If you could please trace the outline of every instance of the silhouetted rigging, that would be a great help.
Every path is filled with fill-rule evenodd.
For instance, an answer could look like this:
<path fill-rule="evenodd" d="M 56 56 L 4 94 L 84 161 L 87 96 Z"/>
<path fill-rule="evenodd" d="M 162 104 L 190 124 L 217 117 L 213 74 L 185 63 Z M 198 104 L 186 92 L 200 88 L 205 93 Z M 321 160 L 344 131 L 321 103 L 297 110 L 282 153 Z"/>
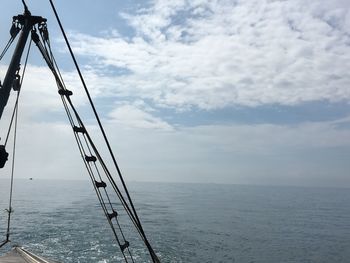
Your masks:
<path fill-rule="evenodd" d="M 26 66 L 23 69 L 22 79 L 20 75 L 20 62 L 29 34 L 31 34 L 31 39 L 38 48 L 55 79 L 59 93 L 76 141 L 81 156 L 99 201 L 100 205 L 111 228 L 116 241 L 126 262 L 135 262 L 131 249 L 133 245 L 127 240 L 119 220 L 120 214 L 115 201 L 112 201 L 112 193 L 116 194 L 119 200 L 121 206 L 125 211 L 147 248 L 153 262 L 160 262 L 146 236 L 128 190 L 105 132 L 73 52 L 71 48 L 63 27 L 52 0 L 49 0 L 79 76 L 83 86 L 114 165 L 122 185 L 121 189 L 117 184 L 113 177 L 113 173 L 108 168 L 71 99 L 73 92 L 67 89 L 52 51 L 50 42 L 49 33 L 47 28 L 46 19 L 38 16 L 32 16 L 24 0 L 22 0 L 25 10 L 23 15 L 19 15 L 14 18 L 10 32 L 11 37 L 0 56 L 0 61 L 6 53 L 16 37 L 20 32 L 20 36 L 3 83 L 0 89 L 0 118 L 10 95 L 11 88 L 17 92 L 17 97 L 9 128 L 10 132 L 14 120 L 14 149 L 16 142 L 16 138 L 18 107 L 18 100 Z M 10 202 L 8 212 L 8 227 L 5 240 L 0 247 L 9 242 L 10 228 L 10 218 L 13 211 L 11 206 L 15 150 L 13 150 Z M 0 167 L 3 167 L 8 157 L 5 147 L 10 133 L 9 131 L 4 145 L 0 145 Z M 29 44 L 25 65 L 27 64 L 30 48 Z"/>

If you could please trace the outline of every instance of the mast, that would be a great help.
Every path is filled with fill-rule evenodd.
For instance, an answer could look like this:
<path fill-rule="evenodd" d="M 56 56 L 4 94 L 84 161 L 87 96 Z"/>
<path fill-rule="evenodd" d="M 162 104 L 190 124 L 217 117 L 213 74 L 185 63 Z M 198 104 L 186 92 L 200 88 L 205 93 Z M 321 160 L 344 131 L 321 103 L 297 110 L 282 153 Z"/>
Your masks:
<path fill-rule="evenodd" d="M 18 71 L 20 67 L 20 63 L 24 48 L 25 48 L 28 37 L 31 30 L 35 24 L 39 24 L 46 21 L 46 19 L 39 16 L 32 16 L 30 12 L 25 5 L 25 10 L 23 15 L 13 16 L 13 23 L 18 23 L 21 27 L 21 33 L 14 52 L 9 66 L 2 86 L 0 89 L 0 118 L 1 118 L 5 107 L 8 101 L 10 94 L 12 88 L 15 80 L 18 75 L 17 71 Z"/>

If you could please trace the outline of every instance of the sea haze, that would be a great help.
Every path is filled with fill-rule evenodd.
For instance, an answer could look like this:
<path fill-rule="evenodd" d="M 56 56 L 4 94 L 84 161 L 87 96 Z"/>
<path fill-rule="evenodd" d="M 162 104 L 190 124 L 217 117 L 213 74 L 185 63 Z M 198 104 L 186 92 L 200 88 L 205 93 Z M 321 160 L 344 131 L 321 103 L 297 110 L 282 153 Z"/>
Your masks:
<path fill-rule="evenodd" d="M 249 262 L 274 263 L 327 262 L 348 263 L 350 256 L 350 189 L 286 187 L 200 184 L 140 183 L 130 182 L 129 186 L 145 230 L 162 262 Z M 119 262 L 120 254 L 91 186 L 88 182 L 35 180 L 15 180 L 12 229 L 11 244 L 19 244 L 36 253 L 63 262 Z M 139 240 L 133 236 L 127 237 L 131 224 L 124 225 L 126 215 L 121 213 L 120 217 L 124 226 L 126 236 L 130 243 L 137 262 L 149 262 L 146 251 Z M 8 180 L 0 179 L 0 233 L 4 238 L 6 223 L 6 210 L 8 203 Z M 4 252 L 9 246 L 0 251 Z"/>

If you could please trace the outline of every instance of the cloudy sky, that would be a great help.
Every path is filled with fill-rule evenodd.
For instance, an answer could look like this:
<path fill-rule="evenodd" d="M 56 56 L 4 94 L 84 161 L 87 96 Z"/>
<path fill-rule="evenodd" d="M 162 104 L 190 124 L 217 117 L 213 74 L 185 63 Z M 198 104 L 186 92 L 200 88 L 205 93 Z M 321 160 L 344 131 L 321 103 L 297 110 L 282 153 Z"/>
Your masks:
<path fill-rule="evenodd" d="M 119 1 L 113 0 L 91 1 L 76 0 L 72 1 L 57 1 L 57 8 L 111 141 L 125 178 L 130 181 L 148 181 L 321 186 L 350 186 L 350 14 L 350 2 L 346 0 L 283 0 L 191 0 Z M 33 50 L 23 88 L 20 113 L 18 160 L 17 177 L 80 179 L 87 178 L 63 110 L 55 85 L 38 52 Z M 48 26 L 54 51 L 70 89 L 74 92 L 73 101 L 78 106 L 96 139 L 100 142 L 92 116 L 48 2 L 41 0 L 27 0 L 32 13 L 49 18 Z M 5 0 L 0 19 L 1 47 L 7 42 L 12 16 L 22 12 L 21 2 Z M 1 138 L 5 135 L 9 109 L 2 120 Z M 0 66 L 1 80 L 9 60 L 8 54 Z M 6 169 L 0 175 L 6 177 Z"/>

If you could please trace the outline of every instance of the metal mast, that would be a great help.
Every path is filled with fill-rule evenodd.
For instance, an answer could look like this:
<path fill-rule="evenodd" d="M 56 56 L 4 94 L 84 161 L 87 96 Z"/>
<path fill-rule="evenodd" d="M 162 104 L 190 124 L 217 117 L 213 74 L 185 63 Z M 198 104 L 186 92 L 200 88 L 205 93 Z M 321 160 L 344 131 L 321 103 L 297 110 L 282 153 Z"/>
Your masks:
<path fill-rule="evenodd" d="M 30 12 L 25 5 L 25 10 L 23 15 L 13 16 L 13 23 L 18 23 L 21 27 L 21 33 L 14 52 L 9 66 L 1 88 L 0 89 L 0 118 L 1 118 L 5 107 L 8 101 L 10 94 L 10 92 L 16 78 L 17 72 L 19 68 L 22 55 L 30 32 L 35 24 L 39 24 L 46 21 L 46 19 L 39 16 L 32 16 Z"/>

